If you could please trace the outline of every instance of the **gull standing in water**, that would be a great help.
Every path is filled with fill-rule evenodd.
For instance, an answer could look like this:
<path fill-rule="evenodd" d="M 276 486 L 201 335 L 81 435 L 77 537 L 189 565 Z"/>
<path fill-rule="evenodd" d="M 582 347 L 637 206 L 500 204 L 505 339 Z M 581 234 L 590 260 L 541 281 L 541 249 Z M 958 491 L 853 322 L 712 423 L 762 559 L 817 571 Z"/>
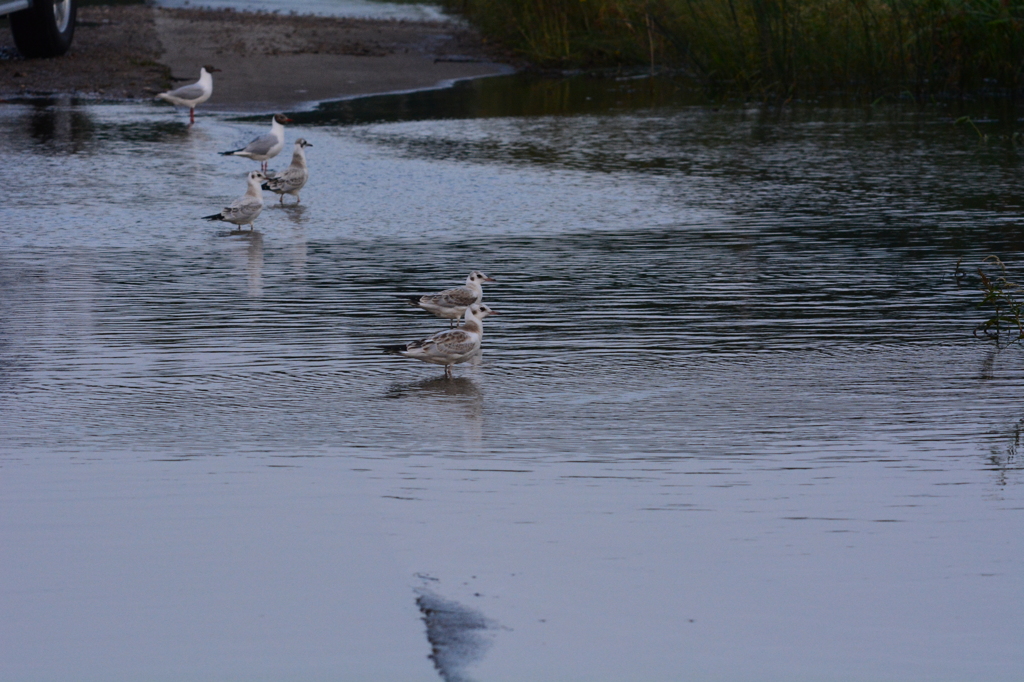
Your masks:
<path fill-rule="evenodd" d="M 313 146 L 303 138 L 299 138 L 295 142 L 293 155 L 290 166 L 279 174 L 267 173 L 268 179 L 262 188 L 278 194 L 283 205 L 283 195 L 288 194 L 296 195 L 297 203 L 300 203 L 299 190 L 306 184 L 309 175 L 304 148 Z"/>
<path fill-rule="evenodd" d="M 407 297 L 410 304 L 417 306 L 433 314 L 438 317 L 450 320 L 452 327 L 463 316 L 469 306 L 482 301 L 482 282 L 493 282 L 497 281 L 478 270 L 474 270 L 467 278 L 465 285 L 447 290 L 434 294 Z"/>
<path fill-rule="evenodd" d="M 464 324 L 458 328 L 437 333 L 425 339 L 409 342 L 405 344 L 385 346 L 381 348 L 385 353 L 405 356 L 434 364 L 444 365 L 446 378 L 452 378 L 452 365 L 468 361 L 480 351 L 483 334 L 482 321 L 484 317 L 498 313 L 482 303 L 475 303 L 466 308 Z"/>
<path fill-rule="evenodd" d="M 189 106 L 190 120 L 190 125 L 195 123 L 194 113 L 195 107 L 209 99 L 213 91 L 213 82 L 212 73 L 222 71 L 219 69 L 208 65 L 201 67 L 199 80 L 195 83 L 156 95 L 155 99 L 161 99 L 177 106 Z"/>
<path fill-rule="evenodd" d="M 234 201 L 219 213 L 203 217 L 208 220 L 219 220 L 229 222 L 239 226 L 248 224 L 252 231 L 254 221 L 262 211 L 264 204 L 261 188 L 262 182 L 266 180 L 266 176 L 261 171 L 251 171 L 247 177 L 248 185 L 246 194 Z"/>
<path fill-rule="evenodd" d="M 275 114 L 272 120 L 272 127 L 269 133 L 253 140 L 243 148 L 219 153 L 223 155 L 233 155 L 252 159 L 261 162 L 261 170 L 265 173 L 267 169 L 267 162 L 278 154 L 284 146 L 284 129 L 283 124 L 292 122 L 292 120 L 283 114 Z"/>

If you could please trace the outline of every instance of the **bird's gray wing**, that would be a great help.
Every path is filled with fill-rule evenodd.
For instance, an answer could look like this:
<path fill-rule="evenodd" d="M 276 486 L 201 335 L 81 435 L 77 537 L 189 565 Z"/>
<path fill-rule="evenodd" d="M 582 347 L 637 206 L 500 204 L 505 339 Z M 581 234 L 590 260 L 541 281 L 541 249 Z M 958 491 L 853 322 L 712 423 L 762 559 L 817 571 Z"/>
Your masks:
<path fill-rule="evenodd" d="M 268 179 L 267 185 L 270 190 L 278 192 L 285 192 L 301 188 L 305 183 L 308 177 L 308 172 L 301 168 L 289 167 L 274 177 Z"/>
<path fill-rule="evenodd" d="M 267 134 L 251 141 L 242 151 L 248 153 L 253 154 L 264 155 L 268 153 L 274 145 L 280 141 L 273 135 Z"/>
<path fill-rule="evenodd" d="M 425 349 L 429 352 L 433 350 L 442 355 L 451 356 L 464 354 L 473 350 L 476 340 L 476 336 L 460 329 L 456 329 L 435 334 L 424 342 Z"/>
<path fill-rule="evenodd" d="M 181 99 L 186 100 L 198 99 L 204 95 L 204 91 L 201 85 L 196 83 L 173 90 L 165 94 Z"/>
<path fill-rule="evenodd" d="M 234 220 L 255 218 L 261 211 L 263 207 L 263 203 L 261 199 L 247 195 L 233 202 L 222 213 L 225 219 Z"/>
<path fill-rule="evenodd" d="M 436 304 L 446 307 L 467 307 L 478 301 L 476 293 L 466 287 L 458 287 L 441 292 L 433 297 Z"/>

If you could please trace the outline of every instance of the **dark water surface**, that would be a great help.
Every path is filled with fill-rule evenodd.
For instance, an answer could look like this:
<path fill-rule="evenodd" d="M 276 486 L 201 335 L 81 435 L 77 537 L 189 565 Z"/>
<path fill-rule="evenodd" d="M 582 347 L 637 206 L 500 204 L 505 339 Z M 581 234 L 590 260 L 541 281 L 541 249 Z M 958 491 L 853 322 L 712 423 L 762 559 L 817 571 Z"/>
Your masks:
<path fill-rule="evenodd" d="M 982 107 L 972 112 L 989 144 L 945 108 L 696 105 L 665 84 L 526 81 L 491 79 L 450 91 L 332 104 L 298 115 L 286 138 L 306 137 L 312 176 L 300 206 L 268 205 L 252 234 L 236 234 L 199 219 L 242 193 L 251 162 L 216 155 L 260 133 L 268 122 L 204 115 L 192 130 L 165 107 L 38 102 L 1 105 L 0 339 L 0 673 L 2 680 L 751 680 L 1016 680 L 1024 666 L 1024 497 L 1020 442 L 1024 419 L 1024 350 L 995 351 L 970 335 L 982 315 L 975 283 L 955 286 L 953 267 L 997 254 L 1024 279 L 1020 153 Z M 456 285 L 475 267 L 495 277 L 484 298 L 500 315 L 486 320 L 483 358 L 443 380 L 441 368 L 381 354 L 377 346 L 421 337 L 446 326 L 397 297 Z"/>

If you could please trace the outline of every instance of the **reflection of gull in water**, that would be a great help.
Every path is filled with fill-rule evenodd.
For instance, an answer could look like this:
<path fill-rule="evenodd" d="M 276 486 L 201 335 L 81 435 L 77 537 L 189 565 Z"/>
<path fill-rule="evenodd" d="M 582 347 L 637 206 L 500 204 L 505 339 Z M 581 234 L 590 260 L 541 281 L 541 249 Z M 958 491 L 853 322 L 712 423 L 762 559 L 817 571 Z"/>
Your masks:
<path fill-rule="evenodd" d="M 484 395 L 476 383 L 467 377 L 451 378 L 443 377 L 423 380 L 411 383 L 394 383 L 389 388 L 384 398 L 406 402 L 408 406 L 394 408 L 417 422 L 420 436 L 435 441 L 449 442 L 452 436 L 461 435 L 466 451 L 478 449 L 483 439 L 483 417 Z M 444 420 L 422 419 L 423 415 L 440 413 L 447 415 Z M 439 433 L 426 435 L 434 429 L 438 429 Z"/>
<path fill-rule="evenodd" d="M 248 223 L 252 231 L 254 222 L 263 209 L 263 198 L 261 188 L 262 181 L 266 179 L 264 174 L 258 171 L 251 171 L 247 177 L 248 187 L 245 195 L 237 199 L 219 213 L 204 217 L 204 219 L 226 221 L 240 226 Z"/>
<path fill-rule="evenodd" d="M 291 163 L 288 168 L 278 174 L 268 173 L 268 178 L 262 188 L 279 194 L 282 205 L 285 194 L 293 194 L 297 199 L 296 204 L 300 203 L 299 191 L 307 182 L 309 174 L 304 149 L 311 146 L 304 138 L 300 138 L 295 141 L 295 146 Z"/>
<path fill-rule="evenodd" d="M 301 227 L 308 222 L 308 216 L 306 216 L 307 206 L 303 205 L 291 204 L 283 208 L 279 203 L 276 207 L 272 205 L 268 208 L 284 209 L 283 214 L 287 219 L 297 227 Z"/>
<path fill-rule="evenodd" d="M 156 99 L 161 99 L 177 106 L 189 106 L 190 124 L 195 123 L 194 112 L 195 107 L 209 99 L 213 91 L 213 79 L 211 74 L 220 70 L 210 66 L 205 66 L 201 68 L 199 80 L 195 83 L 156 95 Z"/>
<path fill-rule="evenodd" d="M 464 315 L 467 307 L 482 300 L 482 282 L 496 282 L 481 271 L 475 270 L 468 276 L 464 286 L 449 289 L 436 294 L 408 297 L 409 302 L 439 317 L 451 320 L 453 324 Z"/>
<path fill-rule="evenodd" d="M 483 398 L 480 389 L 472 379 L 464 377 L 450 379 L 442 378 L 432 378 L 410 383 L 396 383 L 389 388 L 387 397 L 397 399 L 412 396 L 427 396 L 464 397 L 473 399 L 473 403 L 478 403 Z"/>
<path fill-rule="evenodd" d="M 287 246 L 287 250 L 289 254 L 289 260 L 296 272 L 301 273 L 305 271 L 308 255 L 308 247 L 301 226 L 293 230 L 293 242 Z"/>
<path fill-rule="evenodd" d="M 266 171 L 268 161 L 279 153 L 284 145 L 284 124 L 293 121 L 282 114 L 277 114 L 273 117 L 271 131 L 267 134 L 253 140 L 243 148 L 225 152 L 221 152 L 221 155 L 233 155 L 252 159 L 261 162 L 261 170 Z"/>
<path fill-rule="evenodd" d="M 247 253 L 248 287 L 249 295 L 253 297 L 259 297 L 262 293 L 262 269 L 264 260 L 263 245 L 263 237 L 261 233 L 249 232 L 245 232 L 245 236 L 249 241 L 249 245 Z"/>
<path fill-rule="evenodd" d="M 399 345 L 386 346 L 381 349 L 386 353 L 406 356 L 426 362 L 445 366 L 445 377 L 452 377 L 451 366 L 470 360 L 480 352 L 483 333 L 482 323 L 483 317 L 497 313 L 484 304 L 473 304 L 466 309 L 464 325 L 456 329 L 440 332 L 424 339 Z"/>

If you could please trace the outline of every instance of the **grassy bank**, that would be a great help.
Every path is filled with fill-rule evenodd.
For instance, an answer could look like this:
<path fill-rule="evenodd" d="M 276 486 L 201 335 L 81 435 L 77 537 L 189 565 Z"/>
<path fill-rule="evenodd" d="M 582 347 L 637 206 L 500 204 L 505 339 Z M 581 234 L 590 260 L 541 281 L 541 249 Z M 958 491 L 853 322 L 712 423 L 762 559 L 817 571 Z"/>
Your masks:
<path fill-rule="evenodd" d="M 684 71 L 712 89 L 733 89 L 781 97 L 831 90 L 855 91 L 869 96 L 909 93 L 921 98 L 934 93 L 965 93 L 985 90 L 1018 91 L 1024 83 L 1024 0 L 446 0 L 449 8 L 463 14 L 482 31 L 542 67 L 640 66 Z"/>

